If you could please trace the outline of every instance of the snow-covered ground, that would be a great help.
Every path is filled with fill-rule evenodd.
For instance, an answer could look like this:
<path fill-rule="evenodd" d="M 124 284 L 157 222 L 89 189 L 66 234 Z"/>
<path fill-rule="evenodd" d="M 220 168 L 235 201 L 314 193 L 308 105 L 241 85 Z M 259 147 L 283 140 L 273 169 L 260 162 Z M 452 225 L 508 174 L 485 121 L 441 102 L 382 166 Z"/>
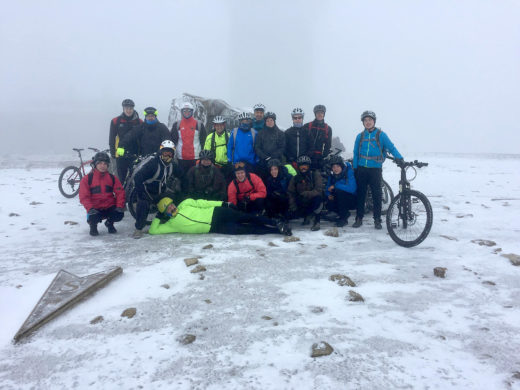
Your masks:
<path fill-rule="evenodd" d="M 341 228 L 339 238 L 325 236 L 326 222 L 318 233 L 293 223 L 294 234 L 302 241 L 285 243 L 282 236 L 165 235 L 131 239 L 133 219 L 127 214 L 116 236 L 108 236 L 103 225 L 99 237 L 91 239 L 79 199 L 64 199 L 56 189 L 60 167 L 51 159 L 35 164 L 2 160 L 0 164 L 0 389 L 139 389 L 396 389 L 483 389 L 520 388 L 520 269 L 500 254 L 520 253 L 520 156 L 426 155 L 412 156 L 430 163 L 412 184 L 429 197 L 435 214 L 431 235 L 418 247 L 408 249 L 397 246 L 384 230 L 375 232 L 369 216 L 361 229 Z M 82 276 L 115 266 L 123 267 L 122 275 L 18 344 L 12 344 L 12 338 L 60 268 Z M 335 349 L 331 355 L 312 359 L 310 346 L 324 340 Z M 208 271 L 191 274 L 183 259 L 197 256 Z M 398 169 L 387 161 L 384 176 L 397 191 Z M 332 274 L 347 274 L 358 286 L 340 286 L 328 279 Z M 348 301 L 349 289 L 363 295 L 365 303 Z M 433 267 L 447 267 L 446 279 L 433 276 Z M 133 318 L 120 317 L 123 310 L 133 307 L 138 311 Z M 196 335 L 194 343 L 184 345 L 179 341 L 186 334 Z M 495 240 L 495 246 L 481 246 L 471 240 Z M 94 325 L 89 322 L 100 314 L 105 320 Z"/>

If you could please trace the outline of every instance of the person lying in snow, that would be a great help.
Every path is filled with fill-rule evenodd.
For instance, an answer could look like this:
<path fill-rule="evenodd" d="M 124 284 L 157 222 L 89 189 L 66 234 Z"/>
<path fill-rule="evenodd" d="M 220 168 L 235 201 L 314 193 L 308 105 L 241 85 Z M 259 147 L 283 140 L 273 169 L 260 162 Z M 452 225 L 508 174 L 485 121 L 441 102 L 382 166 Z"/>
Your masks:
<path fill-rule="evenodd" d="M 236 235 L 241 234 L 274 234 L 293 235 L 287 224 L 262 216 L 257 216 L 236 210 L 234 205 L 228 202 L 187 199 L 176 206 L 171 198 L 163 197 L 157 205 L 159 212 L 149 228 L 149 234 L 184 233 L 215 233 Z"/>

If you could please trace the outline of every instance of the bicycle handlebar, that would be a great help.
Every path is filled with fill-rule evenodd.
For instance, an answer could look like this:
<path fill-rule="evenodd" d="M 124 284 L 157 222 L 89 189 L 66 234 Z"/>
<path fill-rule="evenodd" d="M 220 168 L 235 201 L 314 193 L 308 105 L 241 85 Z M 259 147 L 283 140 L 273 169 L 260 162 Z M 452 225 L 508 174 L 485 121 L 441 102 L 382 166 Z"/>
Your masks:
<path fill-rule="evenodd" d="M 415 167 L 420 168 L 428 166 L 428 163 L 424 162 L 419 162 L 418 160 L 410 161 L 407 162 L 401 159 L 396 159 L 395 157 L 387 156 L 387 158 L 391 160 L 397 165 L 401 168 L 411 167 Z"/>

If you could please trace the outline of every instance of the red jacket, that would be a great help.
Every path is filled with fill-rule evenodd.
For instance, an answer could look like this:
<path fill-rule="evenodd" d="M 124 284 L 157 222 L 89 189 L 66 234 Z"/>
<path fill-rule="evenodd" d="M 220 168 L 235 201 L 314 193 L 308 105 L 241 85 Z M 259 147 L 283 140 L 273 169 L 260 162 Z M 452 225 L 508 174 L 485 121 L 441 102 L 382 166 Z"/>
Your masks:
<path fill-rule="evenodd" d="M 81 203 L 87 211 L 93 208 L 102 210 L 107 209 L 113 206 L 123 208 L 125 204 L 125 193 L 122 185 L 118 178 L 108 173 L 100 173 L 97 169 L 93 169 L 92 172 L 83 177 L 80 182 L 79 198 Z M 91 182 L 89 186 L 89 175 L 93 175 Z"/>
<path fill-rule="evenodd" d="M 264 184 L 260 177 L 252 173 L 248 173 L 250 180 L 248 180 L 247 175 L 243 182 L 238 182 L 236 178 L 229 184 L 228 189 L 228 201 L 236 205 L 237 205 L 238 201 L 243 201 L 247 194 L 251 201 L 260 198 L 265 198 L 267 194 L 265 185 Z M 238 186 L 238 193 L 237 190 L 237 184 Z"/>

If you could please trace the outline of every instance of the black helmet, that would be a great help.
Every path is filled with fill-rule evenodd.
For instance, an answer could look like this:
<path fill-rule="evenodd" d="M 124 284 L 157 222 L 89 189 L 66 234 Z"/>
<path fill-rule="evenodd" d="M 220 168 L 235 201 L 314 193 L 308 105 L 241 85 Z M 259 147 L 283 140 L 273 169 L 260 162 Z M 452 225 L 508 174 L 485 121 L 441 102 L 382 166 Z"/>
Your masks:
<path fill-rule="evenodd" d="M 303 165 L 311 165 L 311 161 L 310 157 L 305 155 L 300 155 L 297 160 L 297 164 L 298 166 Z"/>
<path fill-rule="evenodd" d="M 316 112 L 321 111 L 324 113 L 326 113 L 326 107 L 324 105 L 318 104 L 320 105 L 316 105 L 313 110 L 314 114 L 316 114 Z"/>
<path fill-rule="evenodd" d="M 265 112 L 264 119 L 267 120 L 268 118 L 272 118 L 275 122 L 276 120 L 276 114 L 273 112 L 267 112 L 266 114 Z"/>
<path fill-rule="evenodd" d="M 270 168 L 274 166 L 278 167 L 282 166 L 282 165 L 281 161 L 275 158 L 274 159 L 270 159 L 267 164 L 267 167 Z"/>
<path fill-rule="evenodd" d="M 157 117 L 158 113 L 158 111 L 153 107 L 148 107 L 144 109 L 144 115 L 153 115 Z"/>
<path fill-rule="evenodd" d="M 368 111 L 364 111 L 361 116 L 361 121 L 365 120 L 363 119 L 367 117 L 368 117 L 372 118 L 376 123 L 376 114 L 372 111 L 366 110 Z"/>
<path fill-rule="evenodd" d="M 344 162 L 342 157 L 338 155 L 332 155 L 329 159 L 329 163 L 331 166 L 335 164 L 343 165 L 344 163 Z"/>
<path fill-rule="evenodd" d="M 94 155 L 93 160 L 93 164 L 94 168 L 99 162 L 106 162 L 108 166 L 110 163 L 110 159 L 109 155 L 105 152 L 98 152 Z"/>
<path fill-rule="evenodd" d="M 212 151 L 210 150 L 202 150 L 199 154 L 199 160 L 207 159 L 212 161 L 214 159 L 214 155 Z"/>
<path fill-rule="evenodd" d="M 135 107 L 135 104 L 133 100 L 129 99 L 124 99 L 122 102 L 122 106 L 125 107 L 133 107 L 131 108 Z"/>

